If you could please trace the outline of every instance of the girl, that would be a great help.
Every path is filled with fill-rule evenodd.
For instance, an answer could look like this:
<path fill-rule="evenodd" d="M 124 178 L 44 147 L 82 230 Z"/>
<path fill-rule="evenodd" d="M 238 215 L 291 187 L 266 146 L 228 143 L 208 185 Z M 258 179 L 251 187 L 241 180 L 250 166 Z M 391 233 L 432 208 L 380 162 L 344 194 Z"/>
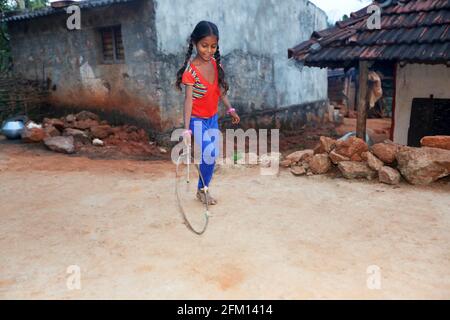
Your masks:
<path fill-rule="evenodd" d="M 194 139 L 195 143 L 201 146 L 202 154 L 202 160 L 199 167 L 204 179 L 204 185 L 200 177 L 198 183 L 197 198 L 204 203 L 208 200 L 208 204 L 213 205 L 218 202 L 209 193 L 207 198 L 205 187 L 208 187 L 214 173 L 215 160 L 218 156 L 218 148 L 214 144 L 212 153 L 213 161 L 206 161 L 205 156 L 205 149 L 212 143 L 216 143 L 208 135 L 208 129 L 214 129 L 218 130 L 218 107 L 219 99 L 222 100 L 227 109 L 227 114 L 231 115 L 233 124 L 238 124 L 240 119 L 235 110 L 231 105 L 226 95 L 229 88 L 228 84 L 225 79 L 224 71 L 220 63 L 219 38 L 219 32 L 217 27 L 214 23 L 206 21 L 202 21 L 197 24 L 190 37 L 188 51 L 182 68 L 178 71 L 176 85 L 179 90 L 181 90 L 181 84 L 185 85 L 185 97 L 184 108 L 185 130 L 183 134 L 183 138 L 186 144 L 190 146 L 191 140 L 191 136 L 194 132 Z M 200 136 L 194 129 L 195 125 L 202 128 Z M 196 48 L 196 55 L 194 59 L 190 60 L 194 47 Z"/>

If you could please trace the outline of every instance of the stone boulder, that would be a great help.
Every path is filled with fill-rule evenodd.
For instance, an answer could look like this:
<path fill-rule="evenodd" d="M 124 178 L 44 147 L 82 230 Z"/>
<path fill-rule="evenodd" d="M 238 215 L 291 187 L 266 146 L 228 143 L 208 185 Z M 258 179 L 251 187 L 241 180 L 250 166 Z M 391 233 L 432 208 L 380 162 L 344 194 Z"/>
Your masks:
<path fill-rule="evenodd" d="M 395 155 L 398 163 L 398 168 L 407 181 L 413 184 L 423 185 L 431 183 L 450 174 L 450 150 L 435 148 L 424 147 L 422 148 L 418 148 L 406 147 L 408 148 L 403 148 Z"/>
<path fill-rule="evenodd" d="M 336 153 L 342 156 L 349 158 L 355 157 L 355 155 L 360 157 L 362 153 L 368 151 L 368 145 L 362 139 L 355 137 L 352 136 L 346 140 L 338 140 L 336 143 L 336 147 L 334 150 Z"/>
<path fill-rule="evenodd" d="M 92 126 L 90 130 L 93 137 L 100 139 L 104 139 L 106 138 L 113 133 L 111 126 L 107 125 L 99 125 L 95 126 Z"/>
<path fill-rule="evenodd" d="M 71 124 L 76 121 L 76 116 L 72 114 L 71 114 L 67 115 L 68 116 L 62 118 L 61 120 L 65 122 L 65 126 L 66 128 L 68 124 Z"/>
<path fill-rule="evenodd" d="M 374 155 L 370 152 L 366 152 L 365 155 L 367 163 L 369 167 L 376 171 L 379 171 L 384 165 L 385 164 Z"/>
<path fill-rule="evenodd" d="M 91 112 L 87 111 L 82 111 L 75 115 L 77 121 L 94 120 L 98 122 L 100 120 L 99 116 Z"/>
<path fill-rule="evenodd" d="M 84 131 L 76 129 L 70 128 L 66 128 L 63 133 L 63 136 L 71 136 L 75 139 L 74 140 L 83 144 L 90 144 L 91 142 L 91 140 L 88 134 Z"/>
<path fill-rule="evenodd" d="M 379 176 L 379 182 L 391 185 L 396 185 L 400 183 L 401 176 L 399 172 L 395 169 L 387 166 L 383 166 L 378 172 Z"/>
<path fill-rule="evenodd" d="M 90 119 L 85 119 L 87 120 L 80 120 L 75 122 L 70 126 L 73 128 L 81 130 L 87 130 L 99 125 L 98 121 Z"/>
<path fill-rule="evenodd" d="M 49 149 L 54 151 L 57 152 L 66 153 L 70 154 L 75 152 L 74 140 L 73 136 L 59 136 L 55 137 L 51 137 L 44 139 L 44 143 Z"/>
<path fill-rule="evenodd" d="M 330 152 L 329 157 L 333 163 L 333 164 L 337 164 L 342 161 L 350 161 L 350 158 L 343 156 L 337 153 L 334 150 Z"/>
<path fill-rule="evenodd" d="M 48 125 L 44 127 L 44 130 L 46 137 L 52 137 L 61 135 L 61 133 L 57 128 L 52 125 Z"/>
<path fill-rule="evenodd" d="M 336 144 L 336 140 L 325 136 L 321 136 L 320 139 L 319 144 L 315 147 L 314 152 L 314 154 L 330 153 L 334 148 Z"/>
<path fill-rule="evenodd" d="M 63 121 L 59 119 L 54 119 L 44 118 L 43 123 L 44 128 L 53 126 L 54 127 L 60 131 L 63 131 L 65 126 Z"/>
<path fill-rule="evenodd" d="M 331 162 L 328 156 L 328 154 L 317 154 L 312 157 L 309 161 L 309 167 L 311 171 L 315 174 L 324 174 L 328 172 L 330 170 L 331 166 Z"/>
<path fill-rule="evenodd" d="M 24 142 L 31 143 L 35 143 L 43 141 L 46 135 L 44 129 L 40 128 L 29 128 L 25 127 L 21 133 L 21 137 Z"/>
<path fill-rule="evenodd" d="M 362 157 L 363 161 L 366 161 L 367 163 L 368 157 L 367 159 L 367 155 L 369 151 L 365 151 L 367 152 L 363 152 L 361 155 L 361 159 Z"/>
<path fill-rule="evenodd" d="M 369 180 L 373 180 L 377 176 L 377 172 L 372 169 L 364 162 L 343 161 L 338 163 L 338 167 L 341 172 L 345 178 L 349 179 L 353 179 L 364 178 Z"/>
<path fill-rule="evenodd" d="M 450 136 L 426 136 L 421 139 L 421 146 L 426 147 L 430 147 L 443 149 L 450 150 Z"/>
<path fill-rule="evenodd" d="M 291 161 L 291 164 L 293 164 L 306 160 L 314 155 L 314 151 L 309 149 L 305 150 L 297 151 L 288 155 L 285 160 L 287 160 Z"/>
<path fill-rule="evenodd" d="M 391 143 L 379 143 L 372 146 L 371 150 L 376 157 L 385 163 L 390 164 L 394 162 L 396 158 L 396 155 L 399 150 L 399 146 L 395 144 Z"/>
<path fill-rule="evenodd" d="M 306 174 L 306 169 L 302 166 L 292 166 L 290 170 L 293 175 L 297 176 L 301 176 Z"/>
<path fill-rule="evenodd" d="M 355 153 L 350 159 L 350 161 L 362 162 L 363 160 L 363 158 L 361 154 Z"/>
<path fill-rule="evenodd" d="M 283 168 L 288 168 L 292 166 L 292 161 L 287 159 L 285 160 L 284 160 L 280 162 L 280 166 L 285 167 Z"/>

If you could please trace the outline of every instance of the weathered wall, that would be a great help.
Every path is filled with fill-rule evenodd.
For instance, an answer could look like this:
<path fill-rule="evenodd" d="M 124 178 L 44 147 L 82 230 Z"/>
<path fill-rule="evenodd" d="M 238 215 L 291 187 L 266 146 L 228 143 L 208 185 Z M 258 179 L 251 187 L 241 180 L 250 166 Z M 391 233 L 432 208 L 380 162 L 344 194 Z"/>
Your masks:
<path fill-rule="evenodd" d="M 174 89 L 175 74 L 183 62 L 187 46 L 186 40 L 196 23 L 203 19 L 216 22 L 221 32 L 220 43 L 224 66 L 231 86 L 230 99 L 242 114 L 258 110 L 278 108 L 326 99 L 327 87 L 326 71 L 307 68 L 300 69 L 287 59 L 287 49 L 309 37 L 313 30 L 325 28 L 326 15 L 306 0 L 257 0 L 246 2 L 227 0 L 193 0 L 188 2 L 181 0 L 137 0 L 127 3 L 81 10 L 81 31 L 68 31 L 66 27 L 67 14 L 53 15 L 10 23 L 11 42 L 15 73 L 29 79 L 51 79 L 51 101 L 55 107 L 76 108 L 88 108 L 103 114 L 112 121 L 133 120 L 142 126 L 160 131 L 170 130 L 183 123 L 183 95 Z M 126 64 L 102 64 L 100 28 L 121 24 Z"/>
<path fill-rule="evenodd" d="M 297 132 L 303 129 L 306 124 L 319 125 L 328 122 L 328 118 L 325 114 L 328 107 L 328 101 L 317 101 L 315 102 L 311 102 L 279 108 L 256 110 L 250 113 L 241 114 L 239 127 L 245 130 L 249 128 L 262 129 L 279 129 L 283 131 Z M 219 125 L 221 129 L 234 128 L 230 117 L 228 117 L 223 119 Z"/>
<path fill-rule="evenodd" d="M 29 79 L 51 79 L 51 103 L 56 107 L 69 107 L 88 108 L 112 117 L 119 122 L 121 117 L 133 119 L 148 128 L 161 129 L 161 123 L 159 93 L 159 59 L 155 49 L 156 39 L 153 4 L 151 1 L 134 1 L 129 3 L 91 9 L 81 11 L 81 30 L 69 31 L 66 27 L 66 21 L 69 15 L 64 14 L 52 15 L 13 23 L 9 25 L 13 59 L 15 73 Z M 102 64 L 101 39 L 98 28 L 120 24 L 125 52 L 125 64 Z"/>
<path fill-rule="evenodd" d="M 442 65 L 408 64 L 403 67 L 397 66 L 396 96 L 395 117 L 394 142 L 407 145 L 412 103 L 414 98 L 429 98 L 431 94 L 438 99 L 450 99 L 450 68 Z"/>
<path fill-rule="evenodd" d="M 299 69 L 294 62 L 287 59 L 287 49 L 309 38 L 312 32 L 326 27 L 326 14 L 307 0 L 262 0 L 246 1 L 224 0 L 192 0 L 187 3 L 183 0 L 156 0 L 156 26 L 158 42 L 158 48 L 163 55 L 176 55 L 180 64 L 187 49 L 187 38 L 197 23 L 202 20 L 214 21 L 218 26 L 221 34 L 220 47 L 223 58 L 223 63 L 230 85 L 230 101 L 243 112 L 292 105 L 327 99 L 327 75 L 326 70 L 307 68 Z M 182 119 L 182 106 L 177 104 L 173 113 Z"/>

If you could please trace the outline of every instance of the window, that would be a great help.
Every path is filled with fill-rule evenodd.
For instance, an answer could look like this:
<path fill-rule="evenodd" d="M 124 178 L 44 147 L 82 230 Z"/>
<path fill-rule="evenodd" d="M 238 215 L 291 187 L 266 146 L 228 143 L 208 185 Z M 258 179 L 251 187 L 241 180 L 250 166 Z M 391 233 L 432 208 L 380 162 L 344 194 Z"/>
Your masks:
<path fill-rule="evenodd" d="M 124 56 L 124 50 L 121 31 L 121 26 L 116 26 L 110 27 L 100 29 L 102 45 L 103 63 L 120 63 L 124 62 L 125 57 Z"/>

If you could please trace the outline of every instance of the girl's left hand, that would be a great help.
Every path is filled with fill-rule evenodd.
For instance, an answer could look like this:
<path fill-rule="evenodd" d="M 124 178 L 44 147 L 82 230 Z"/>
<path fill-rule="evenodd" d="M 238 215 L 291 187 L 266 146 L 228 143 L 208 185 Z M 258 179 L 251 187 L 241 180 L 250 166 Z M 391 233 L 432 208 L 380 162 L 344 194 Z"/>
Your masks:
<path fill-rule="evenodd" d="M 232 118 L 232 124 L 238 124 L 240 122 L 240 118 L 236 112 L 234 111 L 230 113 L 230 115 Z"/>

